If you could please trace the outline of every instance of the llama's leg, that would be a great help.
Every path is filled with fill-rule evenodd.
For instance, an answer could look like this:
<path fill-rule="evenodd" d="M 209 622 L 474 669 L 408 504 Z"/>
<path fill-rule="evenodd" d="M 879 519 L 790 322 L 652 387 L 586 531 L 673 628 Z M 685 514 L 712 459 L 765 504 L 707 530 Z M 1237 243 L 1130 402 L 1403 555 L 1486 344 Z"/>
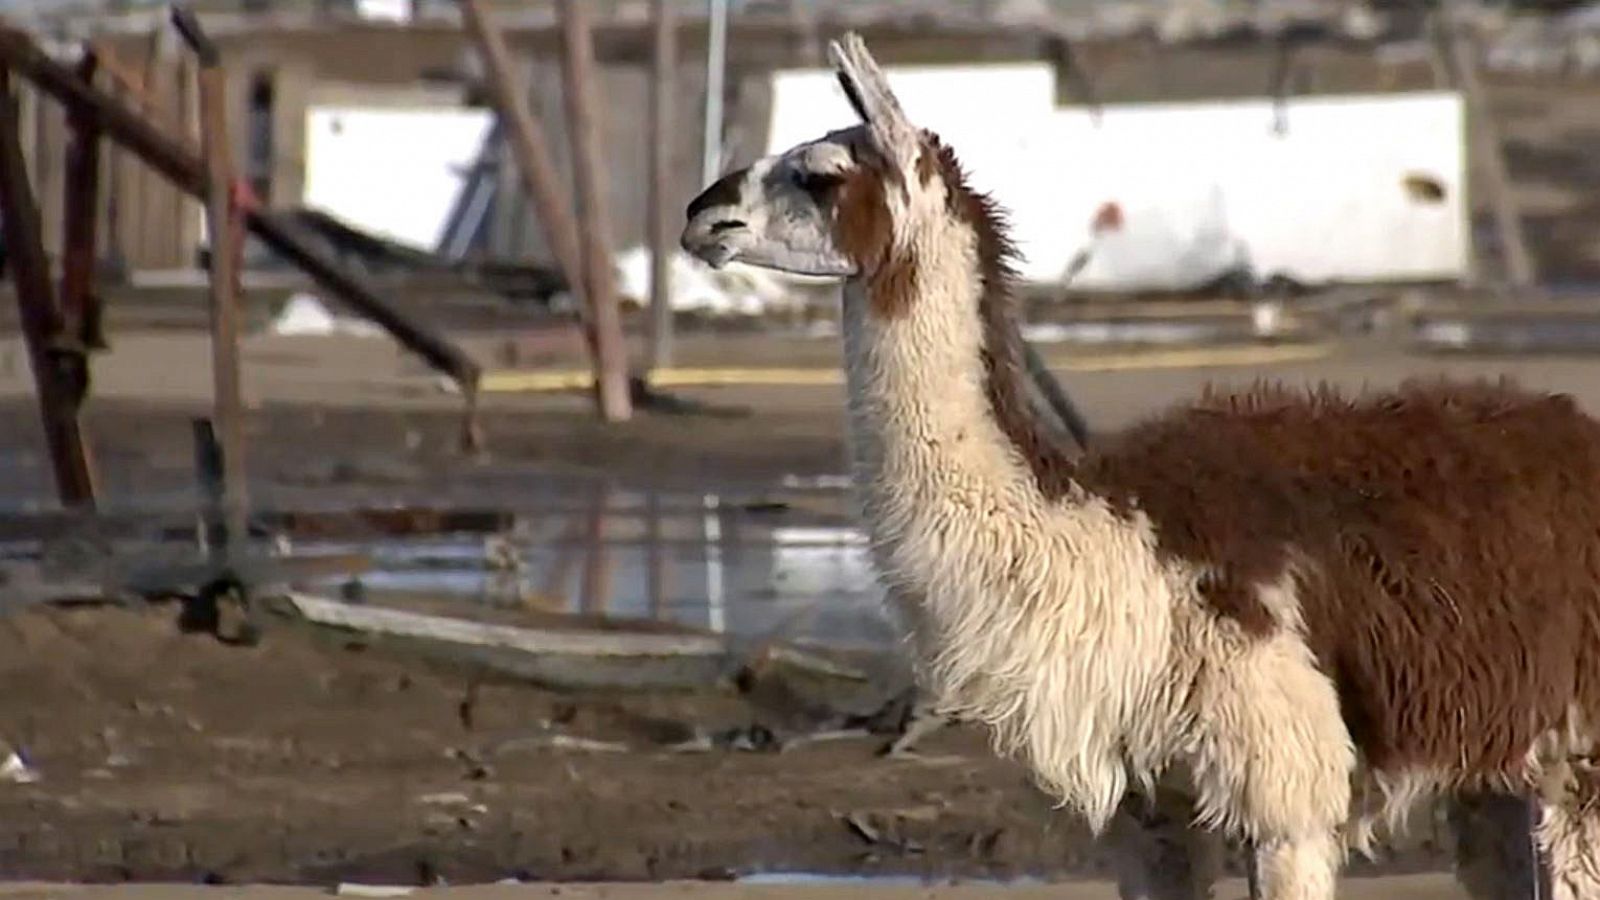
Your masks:
<path fill-rule="evenodd" d="M 883 750 L 885 756 L 901 756 L 913 753 L 915 745 L 929 735 L 942 729 L 950 724 L 950 719 L 938 710 L 931 700 L 919 700 L 910 710 L 901 734 L 892 740 Z"/>
<path fill-rule="evenodd" d="M 1258 842 L 1255 849 L 1254 873 L 1255 889 L 1260 900 L 1334 900 L 1337 878 L 1343 854 L 1339 839 L 1332 830 L 1324 834 L 1291 838 L 1272 838 Z"/>
<path fill-rule="evenodd" d="M 1212 664 L 1192 696 L 1201 738 L 1191 761 L 1202 819 L 1232 826 L 1255 844 L 1256 878 L 1262 900 L 1332 900 L 1344 850 L 1341 833 L 1351 811 L 1351 776 L 1356 756 L 1333 683 L 1320 670 L 1300 637 L 1287 629 Z M 1295 618 L 1292 592 L 1282 587 L 1263 591 L 1263 597 L 1290 622 Z M 1233 649 L 1219 642 L 1219 655 Z"/>
<path fill-rule="evenodd" d="M 1107 838 L 1122 900 L 1209 900 L 1214 884 L 1222 872 L 1223 844 L 1220 834 L 1193 827 L 1194 805 L 1190 797 L 1162 787 L 1154 797 L 1130 793 L 1120 805 L 1108 831 Z"/>
<path fill-rule="evenodd" d="M 1573 762 L 1562 785 L 1546 793 L 1536 834 L 1547 866 L 1550 900 L 1600 900 L 1600 763 L 1581 760 Z"/>
<path fill-rule="evenodd" d="M 1458 794 L 1447 801 L 1452 831 L 1455 836 L 1456 878 L 1473 900 L 1535 900 L 1539 897 L 1535 885 L 1538 862 L 1533 849 L 1529 805 L 1527 798 L 1505 793 L 1474 792 Z"/>

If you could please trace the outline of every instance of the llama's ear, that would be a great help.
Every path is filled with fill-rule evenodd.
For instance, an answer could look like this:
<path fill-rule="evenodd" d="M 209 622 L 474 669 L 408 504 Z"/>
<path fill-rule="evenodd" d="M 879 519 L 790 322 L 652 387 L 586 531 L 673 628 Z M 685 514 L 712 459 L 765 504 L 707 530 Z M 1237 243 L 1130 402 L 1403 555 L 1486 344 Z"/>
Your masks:
<path fill-rule="evenodd" d="M 846 97 L 869 130 L 879 150 L 894 158 L 902 156 L 918 147 L 920 133 L 905 114 L 889 85 L 888 81 L 858 34 L 850 32 L 839 41 L 830 42 L 830 58 Z"/>

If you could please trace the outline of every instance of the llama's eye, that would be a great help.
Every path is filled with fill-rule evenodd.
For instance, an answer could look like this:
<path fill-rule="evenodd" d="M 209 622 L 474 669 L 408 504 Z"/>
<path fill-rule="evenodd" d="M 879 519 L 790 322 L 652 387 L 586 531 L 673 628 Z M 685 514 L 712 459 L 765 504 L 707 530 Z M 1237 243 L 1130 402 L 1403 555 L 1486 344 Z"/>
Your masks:
<path fill-rule="evenodd" d="M 795 184 L 800 188 L 810 193 L 820 193 L 825 192 L 839 185 L 844 179 L 838 174 L 799 171 L 795 173 L 794 178 Z"/>

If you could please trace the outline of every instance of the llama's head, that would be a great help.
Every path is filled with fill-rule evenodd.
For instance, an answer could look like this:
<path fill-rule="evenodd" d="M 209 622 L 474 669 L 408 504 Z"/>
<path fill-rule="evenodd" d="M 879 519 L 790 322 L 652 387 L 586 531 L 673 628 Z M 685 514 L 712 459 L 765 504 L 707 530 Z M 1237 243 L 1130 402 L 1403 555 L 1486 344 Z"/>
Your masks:
<path fill-rule="evenodd" d="M 943 210 L 948 193 L 940 169 L 954 163 L 933 136 L 912 124 L 891 91 L 886 78 L 856 34 L 830 44 L 830 56 L 839 81 L 862 124 L 833 132 L 724 176 L 690 202 L 681 242 L 685 250 L 717 268 L 734 261 L 802 275 L 847 277 L 872 276 L 886 265 L 911 211 L 921 208 Z"/>

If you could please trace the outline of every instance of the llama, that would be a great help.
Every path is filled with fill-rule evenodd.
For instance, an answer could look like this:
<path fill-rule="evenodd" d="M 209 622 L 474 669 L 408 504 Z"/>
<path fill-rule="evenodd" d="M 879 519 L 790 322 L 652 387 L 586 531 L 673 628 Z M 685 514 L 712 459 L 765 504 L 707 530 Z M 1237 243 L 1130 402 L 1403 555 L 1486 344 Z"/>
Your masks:
<path fill-rule="evenodd" d="M 1409 382 L 1388 393 L 1346 398 L 1329 389 L 1301 391 L 1264 384 L 1235 394 L 1214 390 L 1072 455 L 1052 441 L 1027 401 L 1011 291 L 1012 253 L 999 208 L 970 189 L 952 149 L 909 121 L 859 37 L 829 47 L 844 93 L 861 122 L 724 176 L 689 204 L 682 247 L 714 267 L 734 262 L 841 280 L 850 454 L 877 575 L 907 618 L 920 678 L 950 714 L 987 727 L 998 750 L 1023 761 L 1044 789 L 1114 843 L 1125 897 L 1208 897 L 1222 835 L 1250 846 L 1259 894 L 1272 900 L 1332 899 L 1341 864 L 1422 798 L 1498 791 L 1536 797 L 1543 814 L 1536 831 L 1557 898 L 1600 898 L 1600 599 L 1600 428 L 1567 397 L 1527 393 L 1507 383 Z M 1510 889 L 1478 871 L 1460 878 L 1475 897 Z"/>

